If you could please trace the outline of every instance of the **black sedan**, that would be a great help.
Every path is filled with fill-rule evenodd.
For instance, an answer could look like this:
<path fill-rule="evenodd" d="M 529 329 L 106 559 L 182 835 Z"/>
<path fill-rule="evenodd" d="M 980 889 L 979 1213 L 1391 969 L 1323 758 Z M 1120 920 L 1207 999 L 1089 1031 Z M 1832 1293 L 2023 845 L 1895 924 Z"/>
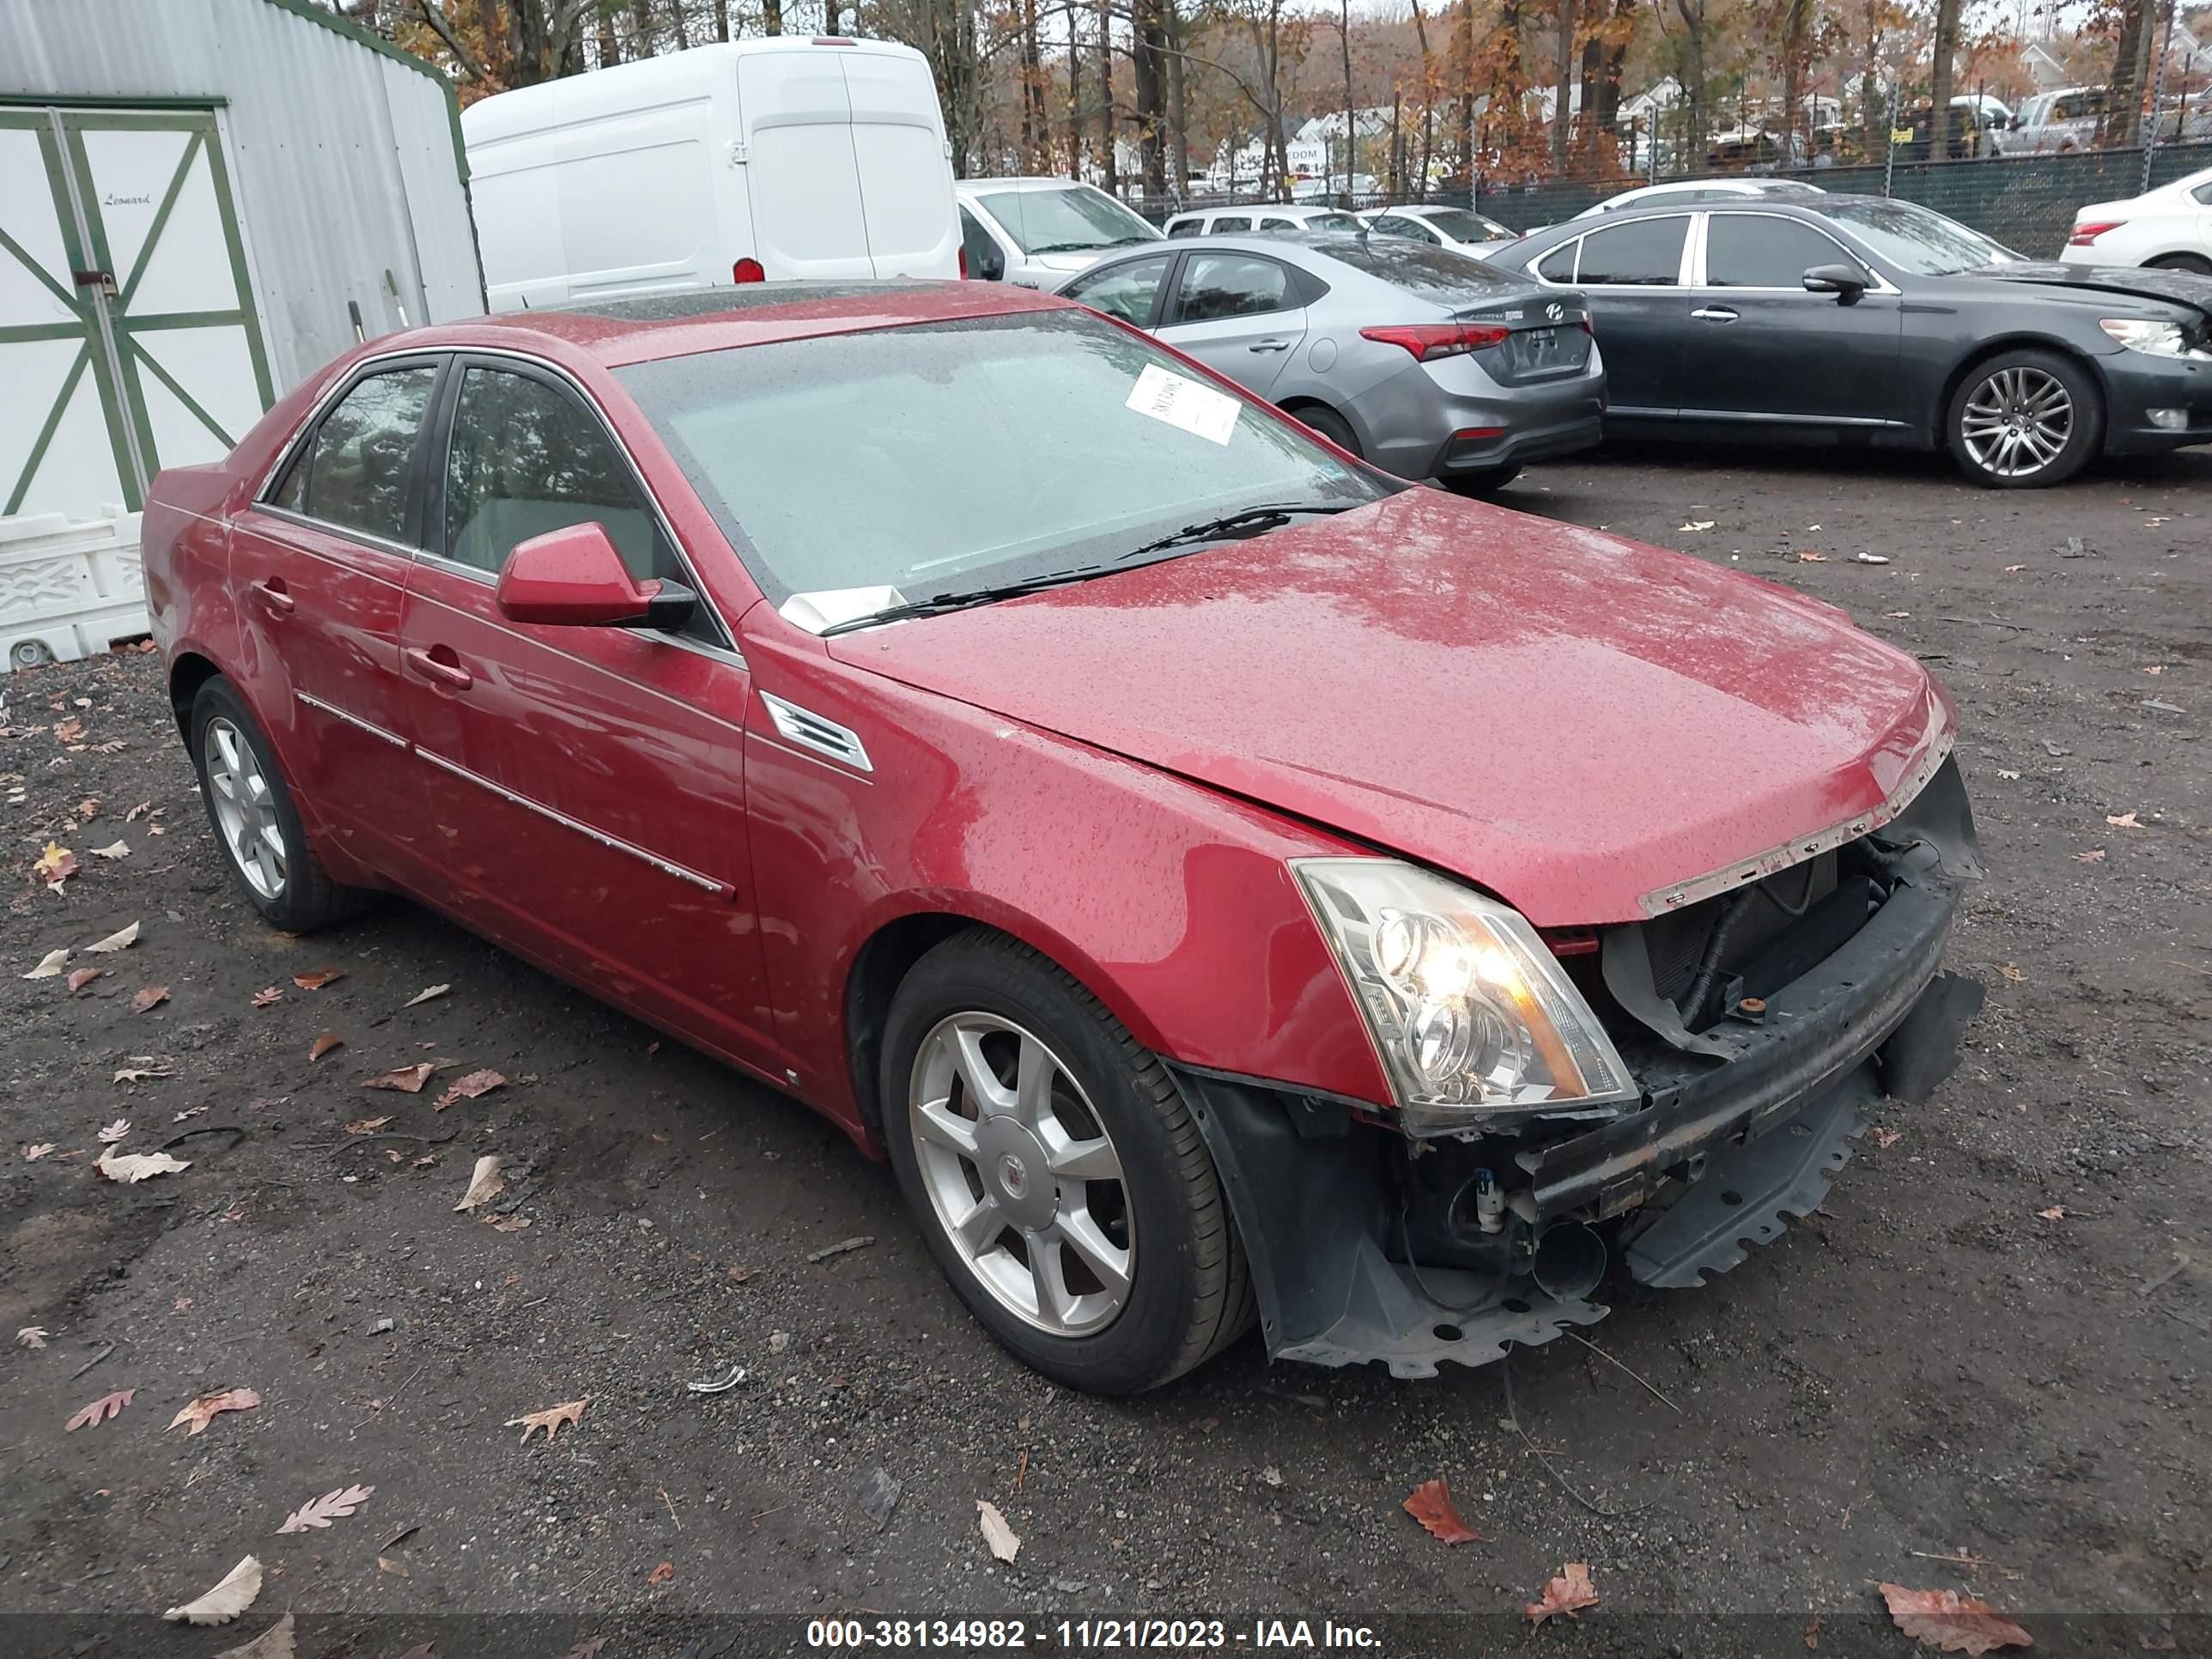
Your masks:
<path fill-rule="evenodd" d="M 2212 441 L 2212 279 L 2157 270 L 2094 268 L 2031 261 L 1978 233 L 1913 203 L 1833 193 L 1815 198 L 1634 210 L 1554 226 L 1488 256 L 1489 262 L 1585 295 L 1609 368 L 1608 432 L 1705 438 L 1795 437 L 1948 451 L 1971 479 L 1993 488 L 2034 488 L 2063 482 L 2095 456 L 2156 453 Z"/>

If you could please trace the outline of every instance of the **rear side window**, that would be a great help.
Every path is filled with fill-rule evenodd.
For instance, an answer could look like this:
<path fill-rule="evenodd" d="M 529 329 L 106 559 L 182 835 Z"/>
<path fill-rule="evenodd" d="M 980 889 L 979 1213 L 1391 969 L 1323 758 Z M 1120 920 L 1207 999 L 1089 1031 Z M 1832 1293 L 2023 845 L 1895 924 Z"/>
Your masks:
<path fill-rule="evenodd" d="M 1275 231 L 1290 230 L 1297 228 L 1291 220 L 1277 216 L 1270 216 L 1261 220 L 1259 228 L 1262 231 Z"/>
<path fill-rule="evenodd" d="M 1688 220 L 1686 216 L 1620 223 L 1594 232 L 1584 239 L 1576 279 L 1581 284 L 1670 286 L 1677 284 Z"/>
<path fill-rule="evenodd" d="M 1575 280 L 1576 261 L 1581 245 L 1580 239 L 1565 244 L 1544 257 L 1536 265 L 1537 275 L 1545 281 L 1560 284 L 1571 283 Z"/>
<path fill-rule="evenodd" d="M 1709 286 L 1802 289 L 1802 275 L 1810 267 L 1844 261 L 1848 257 L 1838 245 L 1807 224 L 1769 215 L 1715 213 L 1709 222 L 1706 260 L 1706 282 Z"/>
<path fill-rule="evenodd" d="M 1328 245 L 1327 256 L 1433 303 L 1453 306 L 1468 300 L 1472 291 L 1511 286 L 1520 281 L 1467 254 L 1404 238 L 1382 237 Z"/>
<path fill-rule="evenodd" d="M 324 417 L 305 459 L 304 483 L 295 488 L 299 465 L 277 492 L 278 505 L 294 505 L 308 516 L 396 543 L 405 540 L 413 455 L 439 371 L 434 366 L 422 365 L 374 374 L 362 380 Z"/>
<path fill-rule="evenodd" d="M 1276 312 L 1292 306 L 1289 271 L 1273 259 L 1233 253 L 1203 253 L 1188 256 L 1182 279 L 1176 320 L 1181 324 L 1212 321 Z"/>
<path fill-rule="evenodd" d="M 1249 216 L 1223 216 L 1213 219 L 1211 228 L 1212 233 L 1247 232 L 1251 229 L 1252 222 Z"/>
<path fill-rule="evenodd" d="M 2194 188 L 2191 193 L 2194 198 L 2199 203 L 2212 206 L 2212 179 Z"/>
<path fill-rule="evenodd" d="M 1170 263 L 1170 256 L 1164 255 L 1132 261 L 1103 270 L 1086 274 L 1063 291 L 1066 297 L 1077 300 L 1096 309 L 1139 327 L 1149 325 L 1158 290 Z"/>
<path fill-rule="evenodd" d="M 1180 238 L 1194 236 L 1200 234 L 1204 221 L 1197 216 L 1170 221 L 1164 234 L 1170 238 Z"/>

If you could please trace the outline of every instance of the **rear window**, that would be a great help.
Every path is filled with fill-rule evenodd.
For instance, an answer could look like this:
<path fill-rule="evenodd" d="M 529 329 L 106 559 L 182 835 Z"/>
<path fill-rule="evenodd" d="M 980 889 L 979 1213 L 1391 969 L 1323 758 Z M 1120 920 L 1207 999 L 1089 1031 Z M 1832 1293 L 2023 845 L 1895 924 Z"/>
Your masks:
<path fill-rule="evenodd" d="M 1407 239 L 1382 238 L 1327 246 L 1327 256 L 1423 299 L 1448 307 L 1462 303 L 1470 290 L 1511 287 L 1519 280 L 1467 255 Z"/>
<path fill-rule="evenodd" d="M 1426 216 L 1427 222 L 1450 237 L 1464 242 L 1478 242 L 1513 239 L 1514 233 L 1495 222 L 1464 210 L 1448 209 L 1432 211 Z"/>

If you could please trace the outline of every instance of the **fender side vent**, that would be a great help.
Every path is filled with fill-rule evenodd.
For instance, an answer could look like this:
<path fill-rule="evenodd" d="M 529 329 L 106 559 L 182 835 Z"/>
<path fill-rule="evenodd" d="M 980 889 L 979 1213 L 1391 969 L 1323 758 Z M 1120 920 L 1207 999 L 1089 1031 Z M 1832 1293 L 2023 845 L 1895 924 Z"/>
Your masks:
<path fill-rule="evenodd" d="M 788 743 L 867 774 L 873 768 L 860 738 L 852 730 L 763 691 L 760 695 L 778 733 Z"/>

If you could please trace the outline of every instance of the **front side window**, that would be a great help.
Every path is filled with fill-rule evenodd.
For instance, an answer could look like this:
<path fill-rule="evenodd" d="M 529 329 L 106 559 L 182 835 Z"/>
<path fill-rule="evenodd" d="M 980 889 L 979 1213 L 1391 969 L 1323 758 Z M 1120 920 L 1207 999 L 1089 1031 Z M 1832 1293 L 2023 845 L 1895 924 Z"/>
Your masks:
<path fill-rule="evenodd" d="M 1292 304 L 1288 270 L 1273 259 L 1236 253 L 1215 252 L 1188 255 L 1181 281 L 1179 301 L 1174 320 L 1179 323 L 1206 322 L 1267 313 L 1287 308 Z"/>
<path fill-rule="evenodd" d="M 405 539 L 414 451 L 439 372 L 434 366 L 422 365 L 373 374 L 360 381 L 324 418 L 304 458 L 304 477 L 294 487 L 303 469 L 298 463 L 279 489 L 276 504 L 292 506 L 311 517 L 398 544 Z"/>
<path fill-rule="evenodd" d="M 968 276 L 976 280 L 992 280 L 994 267 L 1003 275 L 1003 258 L 992 235 L 969 210 L 963 207 L 960 212 L 963 231 L 963 252 Z"/>
<path fill-rule="evenodd" d="M 1682 252 L 1689 220 L 1686 216 L 1623 222 L 1590 234 L 1584 239 L 1576 279 L 1581 284 L 1672 286 L 1678 283 Z"/>
<path fill-rule="evenodd" d="M 1158 291 L 1170 263 L 1170 256 L 1164 255 L 1133 259 L 1106 270 L 1085 274 L 1065 290 L 1065 295 L 1139 327 L 1149 325 Z"/>
<path fill-rule="evenodd" d="M 1071 308 L 822 336 L 633 364 L 615 371 L 774 603 L 866 589 L 865 610 L 881 608 L 884 587 L 911 600 L 1111 562 L 1182 527 L 1265 503 L 1356 504 L 1381 498 L 1394 486 L 1330 454 L 1295 424 L 1192 374 L 1160 348 L 1097 317 Z"/>
<path fill-rule="evenodd" d="M 1716 212 L 1710 220 L 1707 236 L 1706 282 L 1709 286 L 1784 289 L 1802 291 L 1803 273 L 1811 267 L 1843 262 L 1856 264 L 1832 239 L 1801 222 L 1770 215 Z"/>
<path fill-rule="evenodd" d="M 1156 240 L 1151 225 L 1104 192 L 1091 186 L 1078 185 L 1061 189 L 999 191 L 976 198 L 981 205 L 1026 254 L 1079 252 Z"/>

